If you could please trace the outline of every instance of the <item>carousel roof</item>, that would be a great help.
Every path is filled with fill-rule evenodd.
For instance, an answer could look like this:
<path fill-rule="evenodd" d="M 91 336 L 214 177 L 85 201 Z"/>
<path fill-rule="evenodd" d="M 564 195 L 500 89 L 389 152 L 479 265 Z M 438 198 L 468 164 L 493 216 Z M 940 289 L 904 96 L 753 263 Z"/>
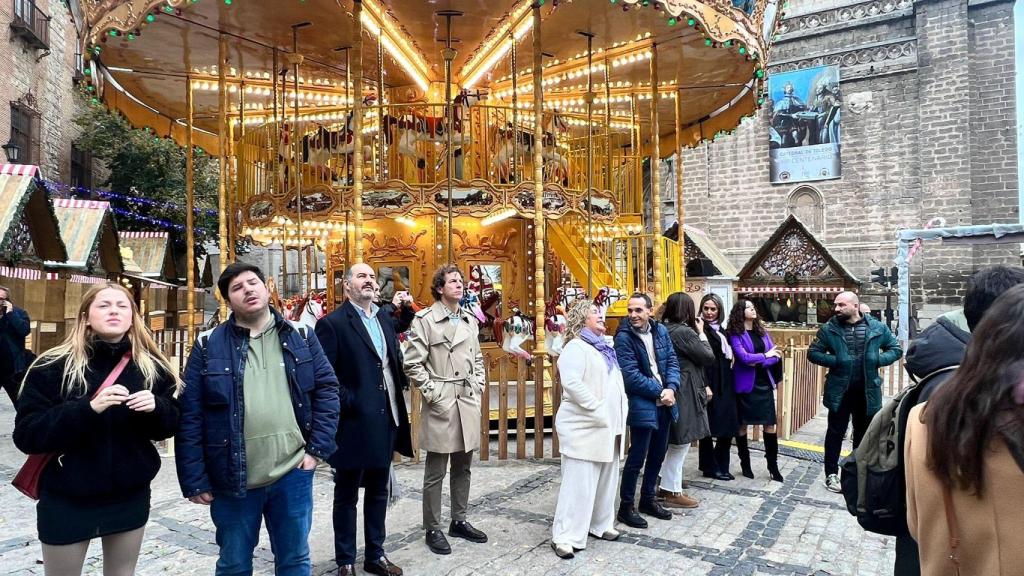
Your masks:
<path fill-rule="evenodd" d="M 299 73 L 302 107 L 328 110 L 347 105 L 346 79 L 350 50 L 356 41 L 353 0 L 242 2 L 203 0 L 129 0 L 84 3 L 89 56 L 93 58 L 91 79 L 109 104 L 123 111 L 134 123 L 152 128 L 158 134 L 181 140 L 188 77 L 196 88 L 194 114 L 197 144 L 209 149 L 217 144 L 210 134 L 218 131 L 218 54 L 220 38 L 227 42 L 227 74 L 232 114 L 238 115 L 239 94 L 244 94 L 246 115 L 271 114 L 275 52 L 278 72 L 287 67 L 292 48 L 294 27 L 297 51 L 303 58 Z M 628 94 L 649 95 L 651 44 L 657 44 L 657 67 L 663 93 L 678 94 L 683 140 L 689 144 L 731 127 L 757 107 L 771 33 L 778 19 L 777 0 L 702 2 L 694 0 L 627 0 L 554 0 L 541 3 L 541 42 L 545 65 L 545 98 L 566 109 L 581 108 L 586 89 L 586 34 L 593 35 L 594 80 L 599 112 L 603 112 L 605 72 L 609 77 L 613 115 L 629 115 Z M 383 56 L 384 86 L 396 99 L 443 101 L 444 49 L 447 33 L 446 10 L 462 13 L 451 19 L 453 81 L 460 87 L 486 90 L 493 95 L 511 96 L 511 55 L 516 51 L 519 89 L 532 82 L 533 56 L 531 2 L 522 0 L 362 0 L 363 84 L 376 93 L 378 56 Z M 661 99 L 658 108 L 662 134 L 671 134 L 675 130 L 676 97 Z M 521 93 L 520 101 L 528 101 L 533 93 Z M 517 37 L 516 50 L 510 50 L 512 36 Z"/>

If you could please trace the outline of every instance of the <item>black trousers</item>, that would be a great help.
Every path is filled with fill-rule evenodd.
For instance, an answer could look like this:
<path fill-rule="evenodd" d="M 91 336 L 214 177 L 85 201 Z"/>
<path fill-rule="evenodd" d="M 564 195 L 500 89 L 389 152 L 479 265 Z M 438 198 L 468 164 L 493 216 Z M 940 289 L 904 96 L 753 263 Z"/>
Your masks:
<path fill-rule="evenodd" d="M 824 468 L 826 476 L 830 474 L 838 474 L 838 463 L 844 437 L 852 418 L 853 424 L 853 447 L 856 449 L 865 433 L 870 421 L 867 411 L 865 390 L 863 385 L 855 387 L 851 386 L 844 395 L 838 410 L 828 410 L 828 426 L 825 438 L 824 449 Z"/>
<path fill-rule="evenodd" d="M 336 561 L 339 566 L 354 564 L 357 553 L 356 545 L 357 529 L 357 506 L 360 486 L 365 488 L 363 509 L 364 519 L 365 559 L 372 561 L 384 556 L 383 546 L 386 536 L 385 524 L 388 498 L 389 467 L 376 469 L 339 469 L 335 471 L 335 482 L 333 516 L 334 539 Z"/>

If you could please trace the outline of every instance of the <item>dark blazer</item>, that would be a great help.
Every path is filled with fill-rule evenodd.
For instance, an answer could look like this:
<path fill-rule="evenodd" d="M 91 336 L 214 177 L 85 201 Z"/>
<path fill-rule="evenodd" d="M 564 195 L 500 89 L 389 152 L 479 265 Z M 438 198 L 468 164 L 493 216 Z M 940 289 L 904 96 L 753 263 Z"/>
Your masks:
<path fill-rule="evenodd" d="M 387 468 L 391 463 L 394 450 L 407 457 L 413 456 L 408 415 L 403 393 L 408 386 L 398 341 L 391 317 L 385 314 L 377 314 L 387 346 L 387 360 L 395 384 L 399 426 L 395 428 L 384 380 L 383 366 L 359 312 L 351 302 L 346 302 L 316 323 L 315 333 L 338 377 L 341 414 L 336 438 L 339 450 L 327 461 L 336 469 L 362 469 Z"/>

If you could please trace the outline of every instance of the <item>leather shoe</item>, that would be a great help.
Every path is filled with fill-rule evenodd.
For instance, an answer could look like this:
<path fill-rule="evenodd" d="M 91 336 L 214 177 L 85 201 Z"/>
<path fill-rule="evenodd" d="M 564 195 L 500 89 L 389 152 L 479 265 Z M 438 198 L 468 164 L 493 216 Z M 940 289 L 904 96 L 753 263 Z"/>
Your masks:
<path fill-rule="evenodd" d="M 383 576 L 402 576 L 403 570 L 399 567 L 391 562 L 384 556 L 383 556 L 375 561 L 370 561 L 364 562 L 364 571 L 368 573 Z"/>
<path fill-rule="evenodd" d="M 446 555 L 451 553 L 451 548 L 443 533 L 439 530 L 428 530 L 426 533 L 425 540 L 427 545 L 434 554 Z"/>
<path fill-rule="evenodd" d="M 354 565 L 348 564 L 350 565 L 346 565 L 340 566 L 338 572 L 338 576 L 353 576 L 356 574 L 355 570 Z"/>
<path fill-rule="evenodd" d="M 638 509 L 642 513 L 663 520 L 670 520 L 672 517 L 672 513 L 667 510 L 657 502 L 653 500 L 645 502 L 641 502 Z"/>
<path fill-rule="evenodd" d="M 648 528 L 648 523 L 637 511 L 632 505 L 625 507 L 621 507 L 617 515 L 617 519 L 624 524 L 633 528 L 644 529 Z"/>
<path fill-rule="evenodd" d="M 448 532 L 449 536 L 461 538 L 477 543 L 486 543 L 488 539 L 485 533 L 476 529 L 467 521 L 452 521 Z"/>

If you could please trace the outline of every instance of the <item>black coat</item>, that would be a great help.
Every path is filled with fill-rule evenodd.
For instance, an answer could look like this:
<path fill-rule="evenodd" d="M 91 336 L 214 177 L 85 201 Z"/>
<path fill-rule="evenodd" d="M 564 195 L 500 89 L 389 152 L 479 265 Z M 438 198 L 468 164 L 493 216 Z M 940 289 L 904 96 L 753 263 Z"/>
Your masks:
<path fill-rule="evenodd" d="M 732 373 L 731 362 L 725 355 L 723 351 L 723 339 L 726 347 L 729 345 L 726 337 L 715 330 L 706 323 L 704 330 L 715 357 L 715 363 L 705 367 L 706 384 L 711 388 L 713 396 L 707 407 L 708 418 L 711 436 L 718 438 L 731 437 L 735 436 L 740 426 L 738 414 L 738 407 Z"/>
<path fill-rule="evenodd" d="M 377 314 L 387 346 L 387 359 L 395 385 L 399 425 L 395 428 L 384 380 L 382 365 L 369 334 L 352 302 L 346 302 L 317 322 L 315 333 L 339 379 L 339 396 L 341 409 L 337 435 L 338 450 L 328 461 L 335 469 L 362 469 L 387 468 L 391 463 L 394 450 L 405 456 L 412 457 L 410 429 L 403 391 L 408 388 L 398 341 L 392 319 L 387 314 Z"/>
<path fill-rule="evenodd" d="M 28 371 L 23 392 L 19 401 L 13 436 L 14 444 L 25 453 L 56 453 L 61 456 L 49 462 L 40 479 L 40 490 L 85 503 L 104 503 L 118 501 L 149 490 L 150 483 L 160 468 L 161 460 L 152 442 L 173 436 L 178 426 L 179 410 L 173 376 L 163 371 L 151 388 L 157 404 L 153 412 L 136 412 L 123 405 L 111 406 L 98 415 L 90 406 L 90 399 L 131 345 L 126 340 L 113 345 L 95 341 L 86 373 L 87 391 L 81 397 L 66 397 L 62 391 L 63 359 L 46 365 L 36 365 Z M 144 379 L 132 360 L 116 381 L 133 393 L 144 390 Z"/>

